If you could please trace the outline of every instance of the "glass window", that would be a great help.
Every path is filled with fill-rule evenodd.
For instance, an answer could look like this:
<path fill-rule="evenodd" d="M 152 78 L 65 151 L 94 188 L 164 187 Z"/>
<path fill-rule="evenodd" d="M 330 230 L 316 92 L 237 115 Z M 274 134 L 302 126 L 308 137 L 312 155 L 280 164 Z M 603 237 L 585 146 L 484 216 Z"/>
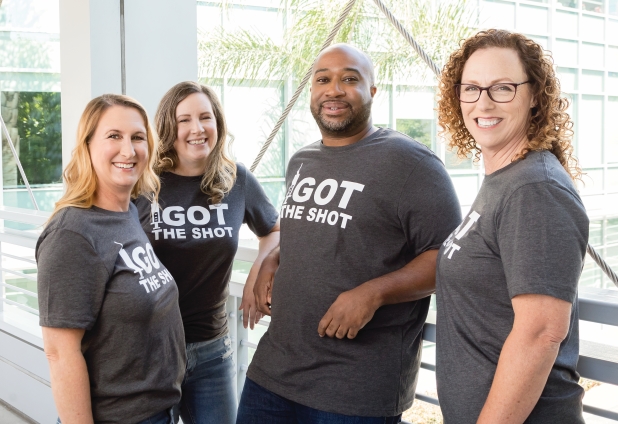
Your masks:
<path fill-rule="evenodd" d="M 616 16 L 618 16 L 618 0 L 608 0 L 608 14 Z"/>
<path fill-rule="evenodd" d="M 229 133 L 234 137 L 232 148 L 236 160 L 250 166 L 264 143 L 282 112 L 281 89 L 276 87 L 262 87 L 230 86 L 225 90 L 224 104 Z M 283 131 L 280 130 L 256 171 L 256 175 L 263 177 L 284 177 L 283 138 Z"/>
<path fill-rule="evenodd" d="M 604 41 L 605 25 L 605 21 L 602 17 L 591 16 L 583 13 L 581 20 L 581 35 L 583 39 L 596 42 L 603 43 Z"/>
<path fill-rule="evenodd" d="M 430 119 L 396 119 L 396 130 L 407 135 L 417 141 L 420 142 L 429 148 L 435 150 L 433 143 L 433 132 L 434 121 Z"/>
<path fill-rule="evenodd" d="M 618 218 L 607 219 L 606 224 L 605 239 L 604 244 L 618 244 Z"/>
<path fill-rule="evenodd" d="M 557 3 L 562 6 L 565 7 L 576 8 L 577 6 L 577 0 L 557 0 Z"/>
<path fill-rule="evenodd" d="M 476 168 L 472 157 L 465 159 L 459 158 L 455 152 L 446 147 L 445 150 L 445 165 L 447 169 L 452 170 L 471 170 Z"/>
<path fill-rule="evenodd" d="M 536 36 L 538 35 L 524 34 L 531 39 L 536 42 L 546 50 L 548 49 L 548 37 Z"/>
<path fill-rule="evenodd" d="M 586 67 L 595 68 L 604 68 L 604 47 L 603 45 L 588 43 L 582 43 L 581 48 L 581 63 L 586 65 Z"/>
<path fill-rule="evenodd" d="M 608 168 L 607 173 L 607 185 L 606 190 L 609 192 L 618 192 L 618 168 Z"/>
<path fill-rule="evenodd" d="M 391 85 L 380 85 L 377 89 L 376 95 L 374 96 L 372 108 L 372 115 L 373 123 L 381 127 L 389 127 L 390 123 L 390 95 Z"/>
<path fill-rule="evenodd" d="M 618 20 L 614 19 L 608 19 L 608 30 L 607 39 L 608 43 L 616 45 L 618 45 Z M 618 0 L 613 0 L 615 5 L 618 3 Z M 611 10 L 611 5 L 610 8 Z"/>
<path fill-rule="evenodd" d="M 585 195 L 598 194 L 603 192 L 603 169 L 586 169 L 582 171 L 586 174 L 583 176 L 581 181 L 578 182 L 578 186 L 581 191 L 581 194 Z"/>
<path fill-rule="evenodd" d="M 473 203 L 478 191 L 478 175 L 451 175 L 452 180 L 458 197 L 461 205 L 469 206 Z"/>
<path fill-rule="evenodd" d="M 607 93 L 610 94 L 618 94 L 618 72 L 610 72 L 608 73 L 607 86 Z"/>
<path fill-rule="evenodd" d="M 618 97 L 609 96 L 608 98 L 606 114 L 606 130 L 605 139 L 606 161 L 608 163 L 618 163 L 618 130 L 616 127 L 615 121 L 618 114 Z"/>
<path fill-rule="evenodd" d="M 603 96 L 595 96 L 583 95 L 581 101 L 581 107 L 579 110 L 579 119 L 577 120 L 578 128 L 578 156 L 582 167 L 589 167 L 598 165 L 602 163 L 602 148 L 603 126 Z"/>
<path fill-rule="evenodd" d="M 548 9 L 546 8 L 529 6 L 522 4 L 518 7 L 517 26 L 518 31 L 539 34 L 544 34 L 548 32 Z"/>
<path fill-rule="evenodd" d="M 4 0 L 0 9 L 0 62 L 3 69 L 0 73 L 0 88 L 1 112 L 15 150 L 14 154 L 7 138 L 1 133 L 0 164 L 1 183 L 0 192 L 0 204 L 7 206 L 34 209 L 30 196 L 26 189 L 24 180 L 17 166 L 18 159 L 22 165 L 36 201 L 40 209 L 50 211 L 62 193 L 61 175 L 62 159 L 60 87 L 59 0 Z M 3 321 L 31 333 L 39 336 L 36 276 L 36 264 L 31 240 L 36 240 L 40 227 L 4 220 L 0 224 L 5 232 L 12 231 L 16 241 L 0 243 L 3 287 L 0 287 L 0 309 Z"/>
<path fill-rule="evenodd" d="M 579 14 L 565 11 L 557 10 L 554 17 L 555 21 L 553 35 L 557 37 L 572 38 L 576 38 L 578 35 L 578 15 Z"/>
<path fill-rule="evenodd" d="M 286 125 L 289 123 L 290 134 L 289 135 L 291 139 L 289 156 L 304 146 L 321 139 L 321 135 L 309 108 L 309 90 L 305 89 L 303 93 L 299 98 L 288 119 Z"/>
<path fill-rule="evenodd" d="M 603 0 L 582 0 L 582 10 L 598 13 L 604 13 Z"/>
<path fill-rule="evenodd" d="M 578 45 L 577 41 L 568 40 L 560 39 L 556 39 L 554 48 L 553 52 L 553 56 L 557 65 L 561 66 L 565 66 L 578 67 Z"/>
<path fill-rule="evenodd" d="M 269 9 L 265 9 L 261 7 L 229 7 L 223 12 L 224 26 L 226 30 L 234 31 L 239 29 L 246 30 L 251 30 L 256 34 L 266 35 L 277 44 L 281 44 L 283 40 L 283 15 L 276 10 Z"/>
<path fill-rule="evenodd" d="M 603 93 L 603 86 L 604 72 L 598 71 L 593 71 L 583 70 L 581 78 L 581 90 L 585 92 L 596 93 Z"/>
<path fill-rule="evenodd" d="M 607 68 L 613 71 L 618 71 L 618 47 L 614 47 L 608 46 L 607 51 Z"/>
<path fill-rule="evenodd" d="M 513 30 L 515 29 L 515 4 L 510 2 L 496 1 L 484 0 L 480 4 L 479 26 L 485 28 L 499 28 Z"/>
<path fill-rule="evenodd" d="M 571 68 L 562 68 L 558 67 L 557 70 L 558 77 L 561 85 L 561 89 L 566 92 L 572 92 L 578 90 L 578 70 Z"/>
<path fill-rule="evenodd" d="M 220 7 L 203 4 L 200 2 L 198 2 L 196 13 L 197 13 L 197 26 L 199 31 L 206 33 L 222 25 L 222 16 Z"/>

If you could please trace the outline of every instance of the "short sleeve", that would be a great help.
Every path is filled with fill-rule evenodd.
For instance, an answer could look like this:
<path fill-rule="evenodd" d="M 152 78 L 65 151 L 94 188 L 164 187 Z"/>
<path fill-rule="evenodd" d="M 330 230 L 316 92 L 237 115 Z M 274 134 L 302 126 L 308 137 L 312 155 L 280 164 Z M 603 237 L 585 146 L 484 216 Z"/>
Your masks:
<path fill-rule="evenodd" d="M 245 203 L 245 213 L 243 222 L 247 224 L 252 231 L 259 237 L 263 237 L 269 233 L 277 222 L 278 212 L 274 207 L 256 178 L 253 174 L 241 165 L 239 165 L 239 169 L 242 166 L 246 176 L 244 185 Z"/>
<path fill-rule="evenodd" d="M 40 326 L 63 328 L 76 328 L 90 330 L 94 325 L 103 301 L 106 285 L 109 278 L 109 273 L 93 248 L 85 238 L 77 233 L 67 230 L 57 229 L 49 232 L 38 242 L 36 254 L 38 269 L 38 294 L 40 321 Z"/>
<path fill-rule="evenodd" d="M 416 256 L 430 249 L 438 249 L 442 244 L 461 222 L 461 208 L 451 180 L 440 160 L 434 154 L 430 154 L 421 160 L 407 178 L 399 200 L 398 214 L 410 247 Z"/>
<path fill-rule="evenodd" d="M 567 190 L 549 183 L 531 183 L 521 187 L 512 194 L 497 217 L 497 239 L 500 255 L 503 265 L 509 294 L 511 298 L 521 294 L 544 294 L 573 303 L 576 297 L 578 281 L 581 273 L 588 239 L 589 223 L 584 206 Z"/>

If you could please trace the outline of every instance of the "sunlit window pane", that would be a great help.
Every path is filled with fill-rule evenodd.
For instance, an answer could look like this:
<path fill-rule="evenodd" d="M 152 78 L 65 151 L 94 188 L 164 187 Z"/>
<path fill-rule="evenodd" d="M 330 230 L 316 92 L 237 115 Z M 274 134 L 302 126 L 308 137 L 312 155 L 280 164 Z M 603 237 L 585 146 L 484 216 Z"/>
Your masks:
<path fill-rule="evenodd" d="M 467 206 L 471 205 L 476 197 L 478 190 L 478 176 L 474 175 L 452 175 L 452 180 L 458 197 L 461 204 Z"/>
<path fill-rule="evenodd" d="M 603 97 L 599 96 L 593 96 L 583 95 L 581 101 L 581 107 L 579 111 L 578 128 L 578 155 L 582 166 L 587 167 L 601 165 L 602 158 L 603 116 Z"/>
<path fill-rule="evenodd" d="M 603 88 L 604 72 L 598 71 L 593 71 L 583 70 L 581 78 L 581 90 L 585 92 L 596 93 L 603 93 Z"/>
<path fill-rule="evenodd" d="M 578 44 L 576 41 L 560 39 L 556 39 L 554 48 L 553 52 L 553 56 L 556 64 L 560 66 L 570 66 L 574 67 L 578 66 Z"/>
<path fill-rule="evenodd" d="M 607 68 L 610 70 L 614 71 L 618 71 L 618 47 L 611 47 L 611 46 L 607 48 Z"/>
<path fill-rule="evenodd" d="M 581 37 L 585 40 L 602 43 L 604 42 L 605 21 L 603 18 L 583 14 L 581 20 Z"/>
<path fill-rule="evenodd" d="M 567 68 L 557 68 L 558 78 L 559 78 L 562 90 L 566 92 L 572 92 L 578 89 L 578 73 L 577 69 Z"/>
<path fill-rule="evenodd" d="M 510 2 L 494 1 L 485 0 L 485 1 L 480 2 L 480 6 L 479 25 L 484 28 L 490 28 L 515 29 L 515 4 Z"/>
<path fill-rule="evenodd" d="M 557 10 L 554 16 L 554 21 L 555 25 L 553 33 L 557 37 L 572 38 L 576 38 L 578 34 L 578 14 L 564 11 Z"/>
<path fill-rule="evenodd" d="M 604 68 L 604 47 L 603 45 L 588 43 L 582 43 L 581 48 L 581 63 L 587 67 L 596 68 Z"/>
<path fill-rule="evenodd" d="M 606 150 L 606 159 L 608 163 L 618 163 L 618 130 L 615 121 L 618 116 L 618 97 L 613 97 L 609 96 L 606 108 L 606 132 L 605 136 Z"/>
<path fill-rule="evenodd" d="M 546 8 L 529 6 L 521 4 L 518 11 L 517 27 L 518 31 L 527 33 L 542 34 L 547 33 L 548 29 L 548 9 Z"/>

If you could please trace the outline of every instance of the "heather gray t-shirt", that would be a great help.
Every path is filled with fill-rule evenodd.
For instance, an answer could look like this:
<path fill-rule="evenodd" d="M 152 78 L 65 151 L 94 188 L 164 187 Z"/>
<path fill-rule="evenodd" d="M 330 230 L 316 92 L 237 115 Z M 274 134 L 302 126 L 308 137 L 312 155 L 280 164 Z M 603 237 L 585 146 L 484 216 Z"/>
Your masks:
<path fill-rule="evenodd" d="M 287 178 L 288 191 L 281 212 L 281 246 L 280 265 L 275 277 L 272 299 L 272 318 L 270 327 L 261 340 L 248 371 L 248 377 L 265 388 L 295 402 L 324 411 L 357 416 L 396 416 L 412 404 L 421 353 L 421 331 L 429 306 L 429 298 L 379 308 L 370 322 L 352 339 L 320 338 L 317 332 L 318 323 L 339 295 L 372 279 L 400 269 L 418 255 L 430 249 L 437 249 L 461 220 L 460 209 L 452 184 L 440 160 L 426 147 L 402 134 L 388 129 L 381 129 L 365 139 L 346 147 L 327 147 L 318 141 L 298 151 L 290 160 Z"/>
<path fill-rule="evenodd" d="M 88 370 L 94 419 L 98 423 L 136 423 L 180 402 L 180 385 L 184 374 L 186 358 L 183 327 L 178 306 L 178 291 L 172 276 L 157 258 L 138 220 L 136 207 L 131 204 L 129 212 L 113 212 L 94 207 L 89 209 L 69 208 L 63 209 L 54 216 L 40 236 L 36 249 L 38 268 L 38 289 L 41 326 L 61 328 L 86 329 L 82 342 L 82 350 Z"/>
<path fill-rule="evenodd" d="M 467 216 L 440 249 L 437 276 L 437 377 L 439 399 L 446 424 L 460 424 L 475 423 L 486 400 L 492 383 L 503 344 L 512 329 L 514 314 L 511 299 L 520 294 L 544 294 L 573 303 L 569 332 L 562 344 L 542 395 L 525 423 L 583 424 L 582 411 L 583 390 L 578 384 L 577 364 L 579 347 L 577 297 L 577 287 L 583 264 L 588 237 L 589 223 L 583 204 L 569 176 L 551 152 L 530 152 L 525 159 L 511 164 L 487 176 Z"/>

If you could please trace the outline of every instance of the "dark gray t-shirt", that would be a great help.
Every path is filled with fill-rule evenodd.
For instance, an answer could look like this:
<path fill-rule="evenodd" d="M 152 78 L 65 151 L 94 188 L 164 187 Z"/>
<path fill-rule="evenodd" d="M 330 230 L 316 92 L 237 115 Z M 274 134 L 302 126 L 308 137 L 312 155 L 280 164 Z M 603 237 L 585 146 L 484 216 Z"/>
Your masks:
<path fill-rule="evenodd" d="M 582 268 L 588 237 L 588 219 L 582 202 L 569 176 L 551 152 L 530 152 L 525 159 L 511 164 L 487 176 L 468 215 L 439 250 L 437 278 L 437 380 L 440 403 L 446 424 L 475 423 L 488 396 L 503 344 L 512 329 L 514 314 L 511 299 L 520 294 L 544 294 L 573 303 L 569 333 L 561 346 L 543 393 L 526 423 L 583 424 L 582 411 L 583 390 L 578 384 L 577 366 L 579 337 L 578 332 L 577 287 Z"/>
<path fill-rule="evenodd" d="M 228 284 L 231 276 L 233 261 L 238 248 L 239 231 L 243 223 L 247 223 L 250 229 L 259 237 L 267 235 L 275 225 L 278 215 L 256 178 L 241 164 L 237 164 L 237 177 L 233 188 L 218 205 L 213 205 L 209 197 L 200 190 L 202 176 L 188 177 L 166 172 L 161 175 L 161 191 L 159 197 L 160 219 L 153 223 L 151 203 L 143 196 L 136 200 L 141 223 L 157 255 L 170 271 L 178 285 L 180 306 L 187 343 L 195 343 L 220 337 L 227 332 L 227 315 L 224 308 L 229 294 Z"/>
<path fill-rule="evenodd" d="M 430 249 L 437 249 L 461 220 L 459 205 L 451 182 L 440 160 L 426 147 L 395 131 L 381 128 L 369 137 L 346 147 L 327 147 L 318 141 L 298 151 L 289 162 L 287 180 L 288 191 L 281 212 L 281 246 L 280 265 L 275 277 L 272 299 L 272 318 L 270 327 L 261 340 L 248 371 L 248 377 L 269 390 L 298 403 L 324 411 L 360 416 L 396 416 L 411 405 L 420 361 L 421 331 L 429 306 L 429 298 L 379 308 L 372 319 L 353 340 L 322 338 L 317 333 L 318 323 L 340 293 L 352 289 L 372 279 L 400 269 L 419 254 Z"/>
<path fill-rule="evenodd" d="M 82 350 L 88 370 L 94 419 L 98 423 L 133 423 L 138 422 L 178 403 L 181 395 L 180 386 L 184 373 L 186 360 L 183 329 L 178 304 L 178 292 L 172 276 L 157 258 L 139 223 L 135 206 L 131 204 L 129 212 L 112 212 L 95 207 L 84 209 L 70 207 L 62 210 L 53 217 L 39 238 L 36 249 L 38 268 L 38 289 L 41 327 L 86 329 L 82 342 Z"/>

